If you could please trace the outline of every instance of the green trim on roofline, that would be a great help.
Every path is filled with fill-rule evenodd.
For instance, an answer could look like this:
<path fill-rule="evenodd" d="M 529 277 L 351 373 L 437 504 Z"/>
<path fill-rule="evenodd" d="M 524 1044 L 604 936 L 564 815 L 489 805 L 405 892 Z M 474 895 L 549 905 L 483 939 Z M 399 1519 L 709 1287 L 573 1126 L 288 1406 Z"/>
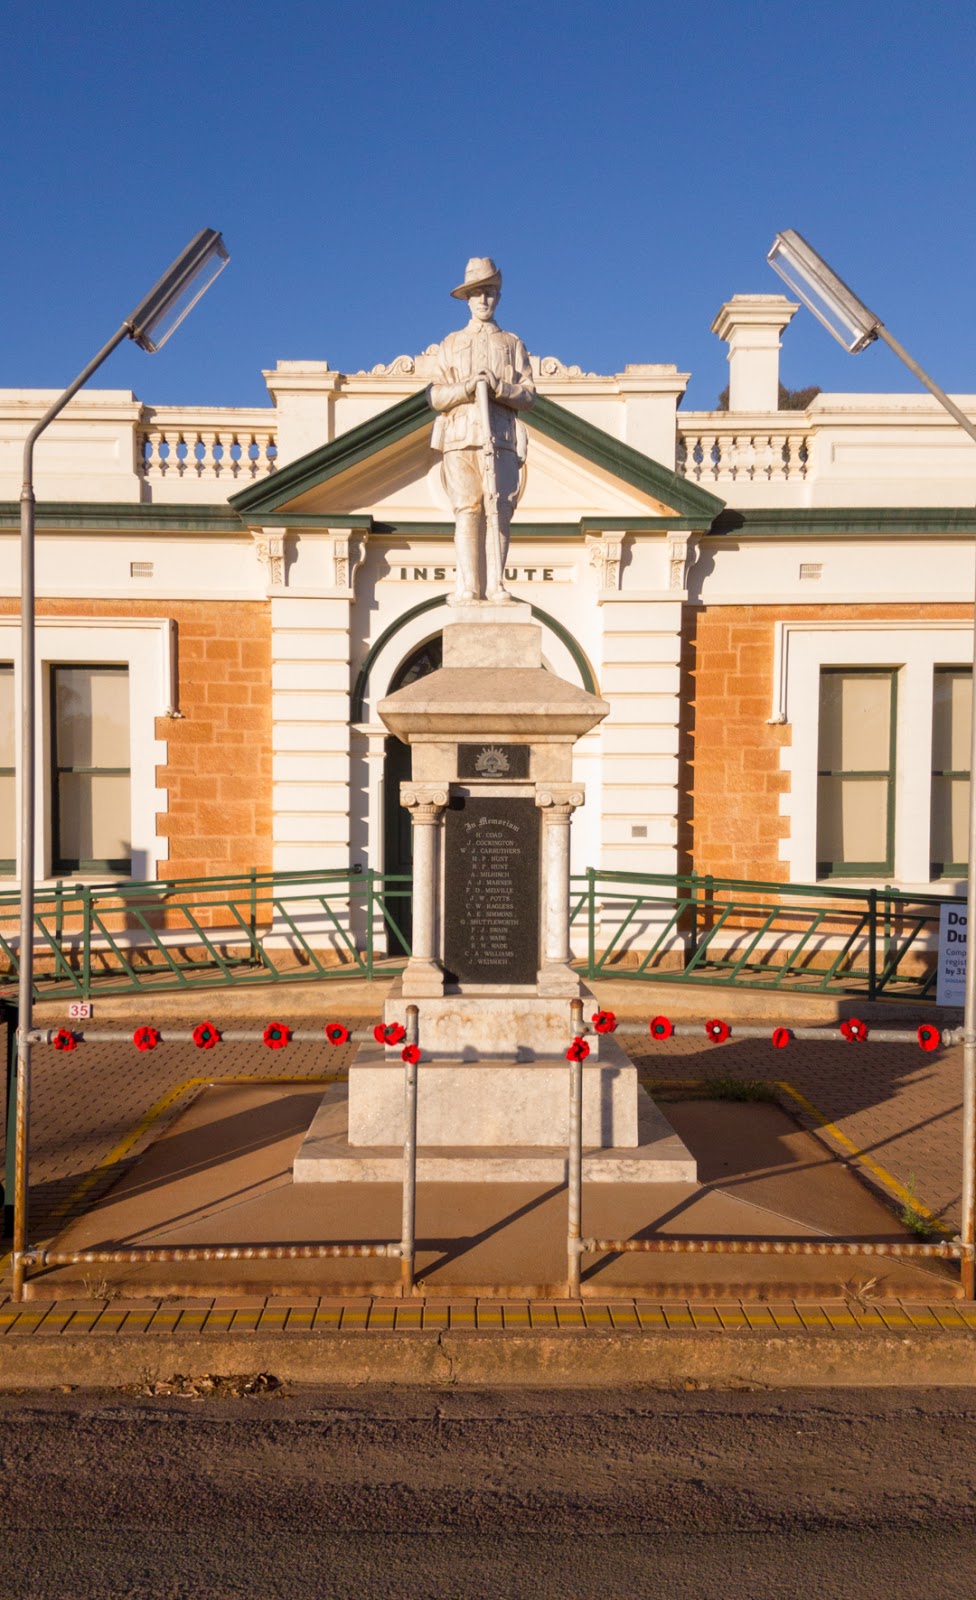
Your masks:
<path fill-rule="evenodd" d="M 871 508 L 816 507 L 818 508 L 725 510 L 715 521 L 710 531 L 715 536 L 746 538 L 838 537 L 895 538 L 976 537 L 976 511 L 972 508 L 891 507 Z"/>
<path fill-rule="evenodd" d="M 266 511 L 278 510 L 292 500 L 433 422 L 435 414 L 427 403 L 425 391 L 419 391 L 363 423 L 279 469 L 270 477 L 231 496 L 229 503 L 242 515 L 252 520 Z"/>
<path fill-rule="evenodd" d="M 679 514 L 697 518 L 699 527 L 709 525 L 724 508 L 725 502 L 715 495 L 667 468 L 540 394 L 532 408 L 522 415 L 528 426 L 587 459 L 620 480 L 664 502 Z"/>
<path fill-rule="evenodd" d="M 420 602 L 390 623 L 370 648 L 357 676 L 350 700 L 350 722 L 354 724 L 362 722 L 363 708 L 369 676 L 376 658 L 389 641 L 410 622 L 418 616 L 447 605 L 448 596 L 438 595 Z M 597 695 L 599 691 L 590 665 L 574 636 L 544 609 L 531 605 L 532 616 L 556 635 L 568 650 L 578 669 L 584 686 L 589 693 Z"/>
<path fill-rule="evenodd" d="M 345 528 L 373 532 L 376 525 L 371 513 L 347 514 L 297 513 L 275 512 L 262 515 L 259 520 L 253 517 L 246 519 L 246 525 L 250 527 L 259 526 L 263 527 L 326 532 L 331 529 L 341 529 Z"/>
<path fill-rule="evenodd" d="M 40 532 L 80 530 L 141 533 L 226 533 L 241 536 L 250 525 L 312 531 L 346 527 L 364 529 L 372 536 L 451 538 L 454 530 L 452 522 L 376 522 L 369 513 L 338 514 L 267 512 L 242 518 L 233 505 L 65 501 L 40 503 L 35 520 Z M 707 536 L 749 538 L 856 537 L 865 538 L 976 538 L 976 509 L 969 507 L 821 507 L 813 508 L 726 509 L 709 524 Z M 682 529 L 703 529 L 703 518 L 686 515 L 670 517 L 584 517 L 577 523 L 513 523 L 512 540 L 575 538 L 599 531 L 645 533 Z M 20 530 L 20 510 L 17 501 L 0 502 L 0 532 Z"/>
<path fill-rule="evenodd" d="M 104 531 L 161 532 L 221 531 L 240 534 L 246 531 L 246 526 L 233 508 L 220 504 L 166 504 L 110 502 L 40 502 L 36 509 L 35 520 L 38 530 L 96 528 Z M 0 501 L 0 528 L 20 528 L 19 503 Z"/>
<path fill-rule="evenodd" d="M 434 422 L 435 416 L 422 390 L 278 470 L 275 474 L 234 494 L 228 503 L 249 521 L 259 521 L 305 493 Z M 692 526 L 707 527 L 722 510 L 725 502 L 565 409 L 541 394 L 532 408 L 521 415 L 527 426 L 587 460 L 620 481 L 673 507 L 678 517 L 693 519 Z M 661 518 L 660 526 L 676 526 L 673 519 Z"/>

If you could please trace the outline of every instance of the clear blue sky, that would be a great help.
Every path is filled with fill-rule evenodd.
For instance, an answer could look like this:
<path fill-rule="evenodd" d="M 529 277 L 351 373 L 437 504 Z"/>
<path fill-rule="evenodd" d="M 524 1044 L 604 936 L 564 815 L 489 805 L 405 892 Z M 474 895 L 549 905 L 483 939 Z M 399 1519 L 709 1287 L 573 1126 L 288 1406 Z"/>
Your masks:
<path fill-rule="evenodd" d="M 800 229 L 949 391 L 976 393 L 974 60 L 976 13 L 970 4 L 882 0 L 698 0 L 695 5 L 567 0 L 339 4 L 334 0 L 175 0 L 156 8 L 111 1 L 46 0 L 7 8 L 2 49 L 6 96 L 0 127 L 3 325 L 0 386 L 57 387 L 69 382 L 200 225 L 220 227 L 233 253 L 229 268 L 163 352 L 151 358 L 126 345 L 95 380 L 160 404 L 267 404 L 261 370 L 281 358 L 323 359 L 352 371 L 440 339 L 460 315 L 448 294 L 470 254 L 493 254 L 506 273 L 501 319 L 535 351 L 608 373 L 631 361 L 673 361 L 693 375 L 686 404 L 709 407 L 726 381 L 725 348 L 708 330 L 717 308 L 731 293 L 779 290 L 764 255 L 778 227 Z M 911 378 L 883 348 L 848 358 L 803 311 L 785 337 L 782 372 L 788 384 L 863 391 L 911 389 Z"/>

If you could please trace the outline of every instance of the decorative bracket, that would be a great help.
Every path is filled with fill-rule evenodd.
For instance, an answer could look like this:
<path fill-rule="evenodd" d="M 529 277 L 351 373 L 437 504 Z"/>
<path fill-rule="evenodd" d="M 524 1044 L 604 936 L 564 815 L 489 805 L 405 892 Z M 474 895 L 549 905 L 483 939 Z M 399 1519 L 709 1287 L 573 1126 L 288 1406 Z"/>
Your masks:
<path fill-rule="evenodd" d="M 329 530 L 332 544 L 333 584 L 336 589 L 346 590 L 351 598 L 354 588 L 355 575 L 365 558 L 365 535 L 346 528 Z"/>
<path fill-rule="evenodd" d="M 286 531 L 277 529 L 251 528 L 255 554 L 265 570 L 267 586 L 271 588 L 285 587 L 286 582 L 285 557 Z"/>
<path fill-rule="evenodd" d="M 587 536 L 586 542 L 590 550 L 590 564 L 597 570 L 599 589 L 604 590 L 619 590 L 621 586 L 621 571 L 624 534 L 599 533 Z"/>
<path fill-rule="evenodd" d="M 667 533 L 667 547 L 669 570 L 669 580 L 668 587 L 673 591 L 682 591 L 687 589 L 689 575 L 698 557 L 700 536 L 697 532 L 681 530 Z"/>

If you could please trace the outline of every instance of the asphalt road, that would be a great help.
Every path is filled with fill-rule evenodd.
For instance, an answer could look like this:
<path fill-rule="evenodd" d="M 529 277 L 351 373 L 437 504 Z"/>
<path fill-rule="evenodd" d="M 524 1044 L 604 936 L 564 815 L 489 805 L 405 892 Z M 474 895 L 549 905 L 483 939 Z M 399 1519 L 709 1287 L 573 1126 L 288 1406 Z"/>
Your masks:
<path fill-rule="evenodd" d="M 976 1391 L 793 1391 L 789 1393 L 358 1390 L 271 1392 L 252 1396 L 0 1395 L 0 1594 L 4 1600 L 58 1600 L 304 1596 L 402 1600 L 408 1596 L 626 1600 L 630 1597 L 753 1600 L 812 1594 L 861 1600 L 932 1594 L 970 1600 L 976 1595 Z"/>

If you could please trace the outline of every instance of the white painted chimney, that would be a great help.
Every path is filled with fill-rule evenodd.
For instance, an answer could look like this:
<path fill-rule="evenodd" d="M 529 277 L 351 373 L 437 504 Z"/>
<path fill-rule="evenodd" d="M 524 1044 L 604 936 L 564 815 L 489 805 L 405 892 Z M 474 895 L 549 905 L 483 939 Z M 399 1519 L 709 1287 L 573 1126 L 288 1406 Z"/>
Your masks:
<path fill-rule="evenodd" d="M 729 412 L 778 412 L 779 362 L 780 336 L 800 306 L 781 295 L 736 295 L 722 306 L 711 326 L 711 331 L 728 344 L 730 375 Z"/>

